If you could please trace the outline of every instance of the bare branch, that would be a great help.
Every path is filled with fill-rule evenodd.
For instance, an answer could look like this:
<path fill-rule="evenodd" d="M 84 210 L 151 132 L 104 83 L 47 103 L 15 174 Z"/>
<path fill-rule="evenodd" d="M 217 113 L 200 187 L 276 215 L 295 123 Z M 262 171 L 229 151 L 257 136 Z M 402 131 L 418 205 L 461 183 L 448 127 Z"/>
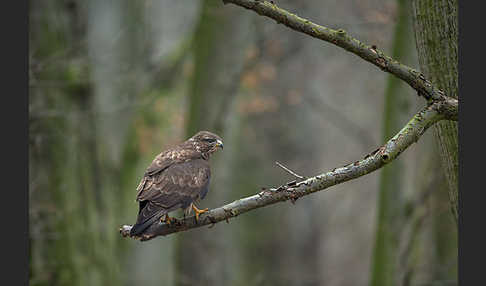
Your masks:
<path fill-rule="evenodd" d="M 230 3 L 252 10 L 260 15 L 274 19 L 277 23 L 282 24 L 294 30 L 333 44 L 346 50 L 377 66 L 382 70 L 392 74 L 406 82 L 417 91 L 420 96 L 424 96 L 427 100 L 440 101 L 448 98 L 442 91 L 430 83 L 419 71 L 402 64 L 388 56 L 374 46 L 369 46 L 350 36 L 342 29 L 334 30 L 314 23 L 298 16 L 278 7 L 272 2 L 257 0 L 223 0 L 223 4 Z"/>
<path fill-rule="evenodd" d="M 176 220 L 169 225 L 161 222 L 157 222 L 150 226 L 145 232 L 141 240 L 148 240 L 161 235 L 166 235 L 228 220 L 248 211 L 288 200 L 294 201 L 299 198 L 330 187 L 368 174 L 382 167 L 397 158 L 404 150 L 417 141 L 426 130 L 432 125 L 440 120 L 445 119 L 444 115 L 439 113 L 437 105 L 440 103 L 436 103 L 426 107 L 415 115 L 402 129 L 402 130 L 382 146 L 358 161 L 322 174 L 315 176 L 294 184 L 281 186 L 276 191 L 264 190 L 255 195 L 237 200 L 221 207 L 213 209 L 201 215 L 198 221 L 195 220 L 194 216 Z M 125 225 L 120 228 L 120 232 L 124 237 L 129 236 L 131 226 Z"/>

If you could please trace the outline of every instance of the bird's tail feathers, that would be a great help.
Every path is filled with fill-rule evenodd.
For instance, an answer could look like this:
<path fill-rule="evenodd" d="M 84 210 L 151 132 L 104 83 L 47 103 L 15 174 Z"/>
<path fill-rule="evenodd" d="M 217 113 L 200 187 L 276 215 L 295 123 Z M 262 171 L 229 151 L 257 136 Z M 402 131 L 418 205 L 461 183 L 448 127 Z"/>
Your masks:
<path fill-rule="evenodd" d="M 141 234 L 146 229 L 156 221 L 163 215 L 167 213 L 166 209 L 162 209 L 151 202 L 148 202 L 140 211 L 136 222 L 130 231 L 130 236 L 136 236 Z"/>

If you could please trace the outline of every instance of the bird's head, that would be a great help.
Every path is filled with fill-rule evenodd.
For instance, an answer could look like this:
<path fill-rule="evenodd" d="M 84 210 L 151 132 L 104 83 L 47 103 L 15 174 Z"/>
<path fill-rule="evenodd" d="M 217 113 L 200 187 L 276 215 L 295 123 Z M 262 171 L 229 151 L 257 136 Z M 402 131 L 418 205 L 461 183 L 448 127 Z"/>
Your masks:
<path fill-rule="evenodd" d="M 223 142 L 221 138 L 217 135 L 213 133 L 206 131 L 200 131 L 188 140 L 193 142 L 193 144 L 196 149 L 197 150 L 202 153 L 206 155 L 208 155 L 216 151 L 219 147 L 223 150 Z"/>

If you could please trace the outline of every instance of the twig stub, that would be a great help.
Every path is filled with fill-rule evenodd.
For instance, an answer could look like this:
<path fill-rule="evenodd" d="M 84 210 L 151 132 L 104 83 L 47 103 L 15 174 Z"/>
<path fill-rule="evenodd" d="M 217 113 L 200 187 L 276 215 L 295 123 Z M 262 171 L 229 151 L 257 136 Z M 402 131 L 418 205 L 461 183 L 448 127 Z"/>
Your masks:
<path fill-rule="evenodd" d="M 299 175 L 283 165 L 277 161 L 275 163 L 280 167 L 286 171 L 287 172 L 301 180 L 306 180 L 307 178 L 307 177 Z"/>

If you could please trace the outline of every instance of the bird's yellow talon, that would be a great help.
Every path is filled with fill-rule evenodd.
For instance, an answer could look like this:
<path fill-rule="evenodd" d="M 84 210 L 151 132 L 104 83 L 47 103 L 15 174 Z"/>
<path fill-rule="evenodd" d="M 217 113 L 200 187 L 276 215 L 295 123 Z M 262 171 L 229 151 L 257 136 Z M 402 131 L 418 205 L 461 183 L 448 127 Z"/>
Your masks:
<path fill-rule="evenodd" d="M 201 210 L 197 208 L 193 203 L 192 205 L 192 209 L 193 209 L 195 213 L 196 221 L 198 221 L 199 217 L 199 215 L 209 211 L 209 209 L 207 208 Z"/>

